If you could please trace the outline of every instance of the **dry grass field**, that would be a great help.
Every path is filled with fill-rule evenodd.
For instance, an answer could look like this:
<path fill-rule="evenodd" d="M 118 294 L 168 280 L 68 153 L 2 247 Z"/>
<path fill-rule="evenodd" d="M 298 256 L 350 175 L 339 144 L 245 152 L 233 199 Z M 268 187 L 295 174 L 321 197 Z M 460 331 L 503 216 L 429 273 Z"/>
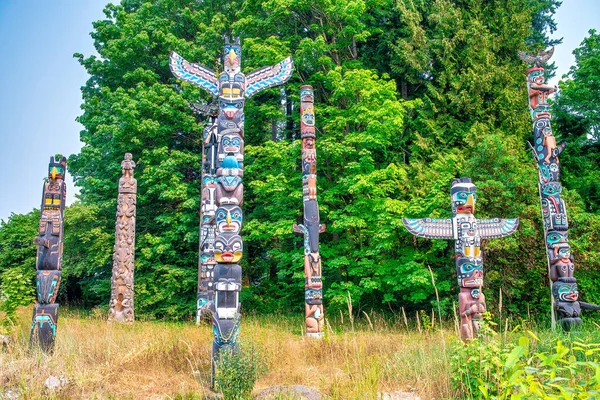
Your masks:
<path fill-rule="evenodd" d="M 31 308 L 24 308 L 19 311 L 19 323 L 13 332 L 13 343 L 0 353 L 0 395 L 29 399 L 201 399 L 210 395 L 210 348 L 213 335 L 210 324 L 197 326 L 193 323 L 175 323 L 151 321 L 138 321 L 131 325 L 108 324 L 103 316 L 84 316 L 72 311 L 61 310 L 55 352 L 50 356 L 28 347 Z M 277 385 L 304 385 L 315 388 L 334 399 L 377 399 L 377 392 L 412 391 L 423 399 L 445 399 L 454 397 L 449 380 L 449 347 L 455 332 L 435 329 L 419 333 L 416 329 L 410 330 L 401 322 L 397 324 L 374 316 L 359 322 L 337 319 L 330 319 L 325 340 L 306 339 L 302 335 L 302 318 L 244 315 L 240 341 L 262 358 L 267 366 L 267 372 L 256 384 L 255 393 L 266 387 Z M 43 384 L 49 376 L 66 377 L 69 384 L 57 391 L 49 391 Z"/>

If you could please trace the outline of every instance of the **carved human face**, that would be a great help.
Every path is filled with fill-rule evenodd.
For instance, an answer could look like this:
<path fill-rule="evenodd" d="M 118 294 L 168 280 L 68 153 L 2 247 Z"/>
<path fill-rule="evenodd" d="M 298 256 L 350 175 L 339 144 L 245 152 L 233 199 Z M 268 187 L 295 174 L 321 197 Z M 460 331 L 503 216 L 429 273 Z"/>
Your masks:
<path fill-rule="evenodd" d="M 237 154 L 241 152 L 242 140 L 240 136 L 236 135 L 227 134 L 222 136 L 221 141 L 222 151 L 227 154 Z"/>
<path fill-rule="evenodd" d="M 301 119 L 304 124 L 308 126 L 314 126 L 315 121 L 314 108 L 312 107 L 306 107 L 305 109 L 304 107 L 301 117 Z"/>
<path fill-rule="evenodd" d="M 216 261 L 220 263 L 233 263 L 237 262 L 242 258 L 243 252 L 243 243 L 241 237 L 237 234 L 224 233 L 217 235 L 214 244 L 214 256 Z"/>

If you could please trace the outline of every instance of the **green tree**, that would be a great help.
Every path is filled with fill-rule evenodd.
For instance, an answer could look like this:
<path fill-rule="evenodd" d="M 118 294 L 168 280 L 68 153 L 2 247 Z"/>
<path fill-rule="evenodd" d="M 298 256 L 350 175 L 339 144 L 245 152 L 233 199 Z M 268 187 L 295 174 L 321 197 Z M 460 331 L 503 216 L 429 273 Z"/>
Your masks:
<path fill-rule="evenodd" d="M 569 72 L 559 84 L 560 89 L 555 99 L 552 110 L 553 114 L 553 127 L 560 137 L 568 142 L 568 146 L 562 154 L 561 159 L 563 174 L 562 179 L 566 187 L 574 189 L 579 193 L 584 200 L 587 210 L 596 213 L 600 211 L 600 153 L 600 109 L 597 102 L 600 97 L 600 35 L 594 30 L 590 30 L 589 35 L 573 53 L 575 57 L 575 64 L 571 67 Z"/>
<path fill-rule="evenodd" d="M 349 292 L 359 307 L 424 307 L 435 298 L 427 266 L 432 266 L 441 295 L 451 304 L 450 292 L 455 291 L 451 246 L 447 242 L 414 240 L 402 227 L 401 217 L 449 216 L 449 180 L 459 175 L 471 175 L 482 193 L 478 216 L 523 216 L 519 237 L 489 243 L 486 263 L 495 293 L 500 285 L 519 312 L 521 302 L 542 303 L 542 296 L 527 287 L 543 279 L 544 264 L 543 245 L 534 245 L 540 240 L 535 167 L 523 142 L 531 135 L 522 66 L 515 54 L 528 40 L 531 46 L 545 44 L 556 0 L 475 1 L 373 0 L 263 1 L 124 0 L 119 6 L 107 5 L 105 19 L 94 24 L 93 36 L 99 57 L 76 55 L 91 77 L 83 89 L 82 152 L 70 157 L 70 170 L 81 189 L 82 204 L 75 207 L 66 232 L 65 268 L 73 282 L 77 280 L 82 291 L 71 294 L 89 304 L 107 303 L 117 185 L 123 152 L 132 152 L 137 163 L 138 197 L 136 256 L 136 307 L 139 312 L 158 317 L 183 318 L 193 313 L 197 272 L 200 141 L 203 123 L 189 111 L 188 103 L 212 101 L 201 89 L 175 79 L 167 67 L 171 51 L 219 71 L 223 34 L 242 36 L 244 72 L 275 63 L 291 53 L 296 71 L 288 84 L 267 90 L 246 101 L 244 238 L 246 251 L 242 264 L 247 284 L 242 294 L 244 307 L 266 310 L 302 308 L 302 239 L 292 234 L 291 226 L 302 214 L 297 105 L 299 85 L 310 84 L 315 88 L 318 134 L 318 194 L 322 221 L 329 226 L 321 238 L 327 307 L 342 307 Z M 524 275 L 522 251 L 527 255 Z"/>
<path fill-rule="evenodd" d="M 35 277 L 36 247 L 32 241 L 36 237 L 40 215 L 38 211 L 33 211 L 27 214 L 12 214 L 7 221 L 1 220 L 0 225 L 0 316 L 4 313 L 4 320 L 0 319 L 0 323 L 6 323 L 13 320 L 16 307 L 33 303 L 35 299 Z"/>

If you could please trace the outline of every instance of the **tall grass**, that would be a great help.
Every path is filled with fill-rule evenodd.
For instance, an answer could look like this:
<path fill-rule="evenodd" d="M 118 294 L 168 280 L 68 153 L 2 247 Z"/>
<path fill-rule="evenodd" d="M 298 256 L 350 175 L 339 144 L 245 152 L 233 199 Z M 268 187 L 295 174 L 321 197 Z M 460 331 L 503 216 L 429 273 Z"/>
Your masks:
<path fill-rule="evenodd" d="M 108 324 L 101 314 L 84 315 L 73 311 L 61 310 L 54 354 L 49 355 L 29 346 L 30 308 L 19 309 L 17 330 L 13 333 L 14 343 L 0 354 L 0 399 L 4 389 L 19 393 L 20 398 L 41 399 L 50 397 L 62 399 L 96 398 L 101 399 L 134 399 L 163 398 L 192 399 L 210 396 L 210 352 L 213 335 L 211 325 L 196 326 L 192 323 L 175 323 L 151 321 L 136 321 L 133 325 Z M 240 340 L 261 350 L 268 371 L 257 383 L 255 392 L 270 386 L 299 384 L 315 388 L 334 399 L 376 399 L 378 392 L 413 391 L 424 399 L 453 397 L 444 349 L 444 338 L 451 335 L 451 331 L 428 330 L 420 334 L 402 320 L 393 321 L 376 314 L 364 312 L 351 318 L 347 315 L 328 321 L 326 338 L 317 340 L 301 336 L 304 320 L 298 317 L 244 315 Z M 43 386 L 49 376 L 66 377 L 70 383 L 58 392 L 51 392 Z"/>
<path fill-rule="evenodd" d="M 466 393 L 450 378 L 456 372 L 457 340 L 454 321 L 445 321 L 425 310 L 408 319 L 405 312 L 391 318 L 367 311 L 353 312 L 350 297 L 347 311 L 337 316 L 334 312 L 326 324 L 326 336 L 321 340 L 302 337 L 304 316 L 258 315 L 243 315 L 240 341 L 258 350 L 267 371 L 257 382 L 254 393 L 267 387 L 282 385 L 305 385 L 316 389 L 334 399 L 376 399 L 379 392 L 412 391 L 422 399 L 478 398 L 478 393 Z M 105 313 L 82 314 L 74 311 L 61 310 L 55 351 L 51 356 L 28 346 L 31 307 L 19 310 L 11 345 L 0 352 L 0 398 L 7 389 L 24 399 L 200 399 L 213 397 L 210 387 L 210 355 L 213 336 L 209 323 L 198 327 L 191 321 L 187 323 L 174 323 L 155 321 L 136 321 L 133 325 L 108 324 L 104 318 Z M 515 321 L 504 319 L 499 327 L 500 346 L 510 349 L 510 342 L 522 334 L 524 329 L 534 331 L 540 338 L 536 345 L 540 348 L 547 342 L 552 344 L 558 335 L 527 321 Z M 49 376 L 66 377 L 69 383 L 59 391 L 51 392 L 43 386 Z M 600 339 L 599 334 L 585 333 L 595 340 Z M 467 354 L 471 351 L 466 347 L 459 345 Z"/>

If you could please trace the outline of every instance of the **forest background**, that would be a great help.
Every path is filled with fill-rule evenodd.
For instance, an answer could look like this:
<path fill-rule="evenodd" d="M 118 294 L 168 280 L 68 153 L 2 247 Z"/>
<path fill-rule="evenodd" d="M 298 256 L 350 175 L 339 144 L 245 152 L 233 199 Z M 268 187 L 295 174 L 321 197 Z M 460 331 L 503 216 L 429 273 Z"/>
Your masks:
<path fill-rule="evenodd" d="M 123 0 L 119 6 L 107 5 L 105 19 L 95 22 L 93 36 L 99 57 L 76 55 L 91 77 L 83 89 L 82 152 L 69 156 L 68 170 L 81 190 L 80 199 L 66 210 L 63 277 L 58 303 L 86 307 L 108 308 L 117 186 L 123 154 L 131 151 L 137 163 L 138 199 L 135 287 L 136 314 L 152 318 L 191 319 L 196 298 L 202 121 L 191 113 L 187 103 L 213 101 L 202 90 L 176 80 L 167 68 L 171 50 L 220 72 L 223 34 L 241 36 L 243 48 L 242 66 L 245 73 L 293 55 L 296 71 L 288 84 L 265 91 L 246 102 L 244 269 L 243 309 L 259 312 L 298 310 L 303 307 L 302 238 L 294 235 L 291 226 L 302 216 L 298 98 L 299 86 L 310 83 L 316 90 L 318 193 L 322 222 L 328 225 L 321 237 L 325 304 L 330 311 L 345 307 L 349 292 L 356 310 L 388 312 L 427 310 L 437 303 L 429 269 L 433 271 L 443 313 L 450 313 L 457 294 L 452 242 L 416 239 L 402 227 L 401 217 L 450 217 L 449 183 L 453 177 L 470 176 L 479 189 L 476 217 L 520 217 L 521 224 L 515 236 L 484 242 L 485 290 L 489 310 L 497 310 L 501 292 L 504 309 L 512 315 L 545 314 L 549 309 L 549 291 L 538 195 L 536 166 L 527 143 L 532 137 L 525 81 L 526 66 L 517 58 L 517 49 L 535 51 L 554 44 L 547 36 L 555 28 L 552 16 L 559 2 L 552 0 L 453 1 L 447 0 L 261 1 Z M 571 247 L 575 256 L 576 275 L 584 300 L 599 304 L 600 186 L 598 124 L 600 37 L 593 31 L 577 54 L 576 64 L 553 106 L 555 136 L 570 143 L 561 156 L 563 191 L 569 214 Z M 0 225 L 0 306 L 7 311 L 34 300 L 35 249 L 39 212 L 13 215 Z"/>

